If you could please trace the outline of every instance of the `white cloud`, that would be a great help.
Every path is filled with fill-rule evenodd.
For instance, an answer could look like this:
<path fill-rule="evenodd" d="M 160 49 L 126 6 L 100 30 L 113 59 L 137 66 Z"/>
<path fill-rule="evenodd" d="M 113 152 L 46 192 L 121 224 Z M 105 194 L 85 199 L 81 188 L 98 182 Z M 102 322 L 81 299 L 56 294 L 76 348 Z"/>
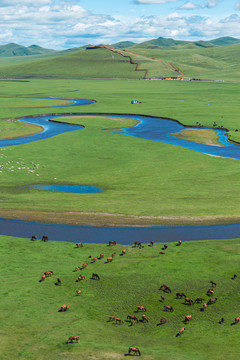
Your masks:
<path fill-rule="evenodd" d="M 200 6 L 191 2 L 186 2 L 186 3 L 179 7 L 179 9 L 190 10 L 196 9 L 200 8 Z"/>
<path fill-rule="evenodd" d="M 217 6 L 219 2 L 219 0 L 208 0 L 207 3 L 203 3 L 202 7 L 208 8 L 212 8 Z"/>
<path fill-rule="evenodd" d="M 170 2 L 175 2 L 179 0 L 135 0 L 135 3 L 138 4 L 164 4 Z"/>
<path fill-rule="evenodd" d="M 235 10 L 240 10 L 240 2 L 236 2 L 235 6 L 234 7 Z"/>

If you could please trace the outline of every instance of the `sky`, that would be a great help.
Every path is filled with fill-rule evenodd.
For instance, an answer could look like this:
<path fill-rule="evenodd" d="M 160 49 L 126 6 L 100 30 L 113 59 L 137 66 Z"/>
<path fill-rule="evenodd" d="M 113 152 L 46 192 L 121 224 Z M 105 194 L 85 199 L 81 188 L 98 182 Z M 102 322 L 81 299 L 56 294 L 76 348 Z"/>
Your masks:
<path fill-rule="evenodd" d="M 240 0 L 118 0 L 35 0 L 0 0 L 0 45 L 15 43 L 26 46 L 34 44 L 51 49 L 61 50 L 91 44 L 113 44 L 120 41 L 131 41 L 137 43 L 161 37 L 190 41 L 209 40 L 225 36 L 240 38 Z"/>

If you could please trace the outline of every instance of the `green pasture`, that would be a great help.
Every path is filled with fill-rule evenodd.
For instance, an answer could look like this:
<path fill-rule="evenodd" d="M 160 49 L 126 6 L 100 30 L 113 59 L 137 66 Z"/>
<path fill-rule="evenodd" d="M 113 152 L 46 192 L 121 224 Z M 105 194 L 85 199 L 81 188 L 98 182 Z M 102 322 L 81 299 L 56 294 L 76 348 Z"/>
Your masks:
<path fill-rule="evenodd" d="M 97 119 L 86 117 L 68 120 L 85 126 L 84 130 L 66 133 L 49 139 L 14 147 L 0 148 L 1 163 L 0 184 L 1 216 L 50 221 L 71 222 L 82 223 L 80 213 L 115 214 L 115 218 L 102 219 L 100 214 L 94 224 L 119 223 L 119 215 L 149 216 L 151 219 L 124 219 L 123 223 L 168 223 L 168 218 L 173 224 L 202 222 L 209 223 L 238 221 L 240 212 L 238 160 L 215 158 L 179 147 L 122 135 L 102 130 L 131 126 L 136 122 L 127 120 L 123 122 L 104 118 Z M 176 119 L 187 125 L 194 125 L 198 122 L 204 126 L 210 127 L 214 124 L 228 128 L 232 139 L 240 141 L 240 132 L 235 131 L 239 126 L 238 111 L 239 85 L 235 84 L 195 83 L 147 81 L 30 80 L 26 83 L 0 82 L 0 96 L 69 97 L 96 99 L 93 105 L 68 108 L 30 108 L 37 100 L 28 100 L 29 108 L 22 108 L 22 99 L 15 99 L 14 103 L 0 99 L 1 114 L 0 129 L 5 131 L 11 123 L 11 131 L 17 135 L 19 125 L 10 120 L 36 114 L 68 113 L 119 113 L 151 115 Z M 55 184 L 97 185 L 105 191 L 98 194 L 74 194 L 56 193 L 27 189 L 26 186 L 34 184 Z M 130 104 L 133 98 L 142 102 L 135 105 Z M 91 223 L 91 215 L 84 218 L 85 223 Z M 47 100 L 38 100 L 38 104 L 47 105 Z"/>
<path fill-rule="evenodd" d="M 232 280 L 232 275 L 239 272 L 240 240 L 220 240 L 185 242 L 180 246 L 170 242 L 164 256 L 159 254 L 163 245 L 159 243 L 151 247 L 146 244 L 143 249 L 118 245 L 111 247 L 105 244 L 84 244 L 83 248 L 76 248 L 74 243 L 33 241 L 26 239 L 0 236 L 1 265 L 1 288 L 0 293 L 1 305 L 0 360 L 22 359 L 26 360 L 91 359 L 124 359 L 130 345 L 139 347 L 142 359 L 201 360 L 208 358 L 214 360 L 236 360 L 239 352 L 239 324 L 232 325 L 239 314 L 239 295 L 240 287 L 239 278 Z M 206 302 L 211 298 L 206 295 L 207 290 L 211 287 L 210 280 L 217 283 L 214 295 L 217 299 L 216 303 L 207 307 L 206 312 L 199 311 L 203 304 L 184 305 L 184 299 L 176 299 L 176 292 L 182 292 L 194 300 L 199 297 L 204 298 Z M 134 313 L 139 305 L 147 307 L 148 324 L 140 322 L 131 327 L 127 320 L 127 314 L 135 314 L 140 320 L 142 313 Z M 80 335 L 79 344 L 65 344 L 70 335 Z M 119 325 L 107 321 L 113 315 L 124 320 L 124 324 Z M 158 289 L 163 284 L 167 284 L 172 290 L 172 294 L 166 294 Z M 44 271 L 53 271 L 53 276 L 39 282 Z M 79 266 L 88 261 L 88 268 L 74 273 L 75 266 Z M 104 258 L 92 264 L 90 256 L 95 257 L 104 252 Z M 188 313 L 192 315 L 192 321 L 184 326 L 183 320 Z M 60 313 L 58 311 L 63 304 L 69 305 L 69 311 Z M 113 252 L 117 252 L 112 263 L 106 263 L 106 257 L 111 256 Z M 173 306 L 173 313 L 164 311 L 164 304 Z M 100 281 L 90 279 L 94 271 L 100 276 Z M 76 283 L 79 274 L 84 274 L 87 279 Z M 186 331 L 179 337 L 175 337 L 183 325 Z M 166 325 L 158 325 L 162 317 L 167 319 Z M 59 286 L 54 285 L 58 277 L 63 283 Z M 123 256 L 119 256 L 124 248 L 127 253 Z M 76 290 L 81 290 L 81 296 L 76 296 Z M 222 317 L 226 320 L 223 324 L 218 324 Z M 161 302 L 161 295 L 165 297 L 165 301 Z"/>

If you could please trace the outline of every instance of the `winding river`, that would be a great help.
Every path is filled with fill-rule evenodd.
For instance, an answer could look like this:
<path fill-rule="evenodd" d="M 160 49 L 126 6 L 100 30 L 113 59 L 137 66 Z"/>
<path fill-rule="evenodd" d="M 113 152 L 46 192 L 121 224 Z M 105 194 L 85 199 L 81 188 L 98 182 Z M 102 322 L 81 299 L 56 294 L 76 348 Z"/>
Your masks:
<path fill-rule="evenodd" d="M 122 244 L 130 244 L 136 241 L 141 241 L 145 243 L 151 240 L 168 242 L 181 240 L 186 241 L 193 240 L 222 239 L 235 238 L 239 237 L 240 231 L 240 224 L 197 226 L 173 226 L 129 228 L 94 227 L 50 224 L 38 223 L 18 220 L 0 219 L 0 234 L 28 238 L 33 234 L 40 237 L 44 234 L 47 234 L 51 240 L 75 242 L 79 241 L 97 243 L 108 243 L 108 241 L 113 239 Z M 0 141 L 0 147 L 4 147 L 24 144 L 45 139 L 66 132 L 80 130 L 84 127 L 63 123 L 54 122 L 55 117 L 82 116 L 90 115 L 93 116 L 112 116 L 122 118 L 132 118 L 140 121 L 136 126 L 122 129 L 119 134 L 157 141 L 179 146 L 210 155 L 215 156 L 226 157 L 240 160 L 240 146 L 228 142 L 225 134 L 227 130 L 216 130 L 219 137 L 219 141 L 225 146 L 215 146 L 200 144 L 176 138 L 171 134 L 175 134 L 187 128 L 176 121 L 167 119 L 137 115 L 132 115 L 80 113 L 68 115 L 67 114 L 29 117 L 21 118 L 19 121 L 40 125 L 44 130 L 40 133 L 22 138 L 3 140 Z M 65 107 L 91 104 L 94 101 L 88 100 L 66 99 L 56 99 L 57 100 L 72 100 L 73 104 L 61 105 Z"/>

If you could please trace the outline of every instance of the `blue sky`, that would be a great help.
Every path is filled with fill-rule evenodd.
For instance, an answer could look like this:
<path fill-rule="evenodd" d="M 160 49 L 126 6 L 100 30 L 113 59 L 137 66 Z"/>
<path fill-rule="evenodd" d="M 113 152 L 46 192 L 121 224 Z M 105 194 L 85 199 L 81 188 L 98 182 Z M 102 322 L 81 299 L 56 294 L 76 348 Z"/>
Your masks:
<path fill-rule="evenodd" d="M 90 44 L 112 44 L 119 41 L 127 41 L 140 42 L 160 37 L 165 37 L 183 40 L 207 40 L 224 36 L 230 36 L 240 38 L 240 0 L 122 0 L 118 1 L 110 0 L 38 0 L 34 2 L 30 0 L 0 0 L 0 45 L 12 42 L 27 46 L 35 44 L 48 48 L 60 50 Z"/>

